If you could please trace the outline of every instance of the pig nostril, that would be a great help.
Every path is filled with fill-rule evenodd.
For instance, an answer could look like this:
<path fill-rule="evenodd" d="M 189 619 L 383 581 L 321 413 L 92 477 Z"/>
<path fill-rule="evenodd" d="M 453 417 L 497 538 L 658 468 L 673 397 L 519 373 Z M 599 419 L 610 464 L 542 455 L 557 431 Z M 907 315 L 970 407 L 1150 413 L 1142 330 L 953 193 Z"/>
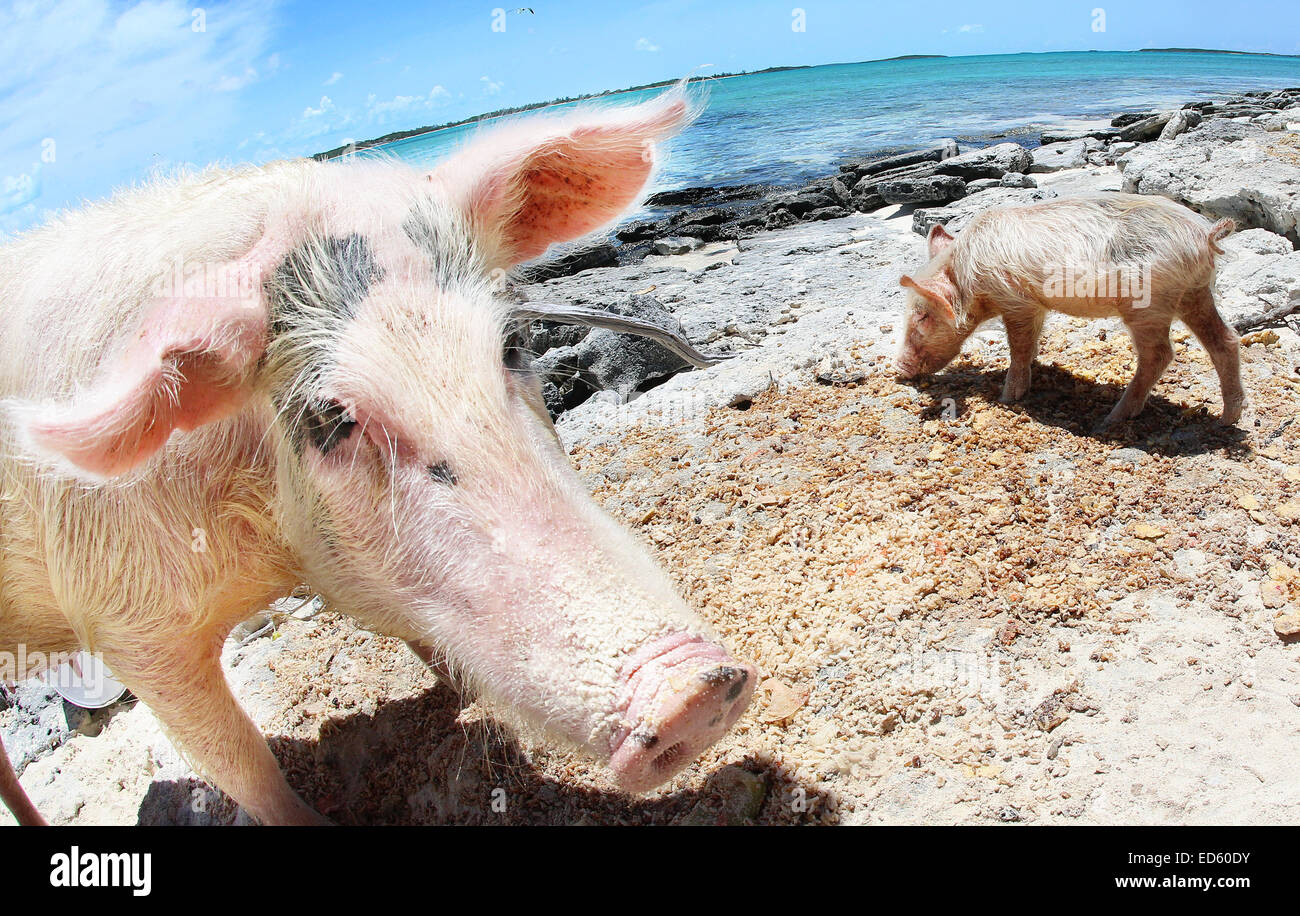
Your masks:
<path fill-rule="evenodd" d="M 738 674 L 744 673 L 739 669 L 727 666 L 722 666 L 702 672 L 699 676 L 702 681 L 712 687 L 719 687 L 731 681 Z"/>
<path fill-rule="evenodd" d="M 675 766 L 683 754 L 683 744 L 678 742 L 665 750 L 656 757 L 652 765 L 657 770 L 661 770 L 669 769 Z"/>

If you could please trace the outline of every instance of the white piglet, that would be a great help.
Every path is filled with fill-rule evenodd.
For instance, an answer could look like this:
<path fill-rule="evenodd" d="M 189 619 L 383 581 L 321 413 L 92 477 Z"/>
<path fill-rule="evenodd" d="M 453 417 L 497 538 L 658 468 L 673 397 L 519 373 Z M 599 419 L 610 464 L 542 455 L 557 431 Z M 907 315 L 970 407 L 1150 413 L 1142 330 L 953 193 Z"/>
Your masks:
<path fill-rule="evenodd" d="M 510 356 L 511 310 L 494 281 L 503 270 L 604 225 L 635 203 L 653 169 L 655 144 L 688 122 L 691 108 L 676 90 L 639 107 L 524 120 L 485 136 L 429 174 L 391 161 L 286 162 L 157 183 L 64 215 L 0 248 L 0 474 L 0 651 L 53 652 L 90 648 L 154 711 L 189 759 L 256 818 L 275 824 L 319 820 L 288 786 L 263 738 L 230 691 L 219 663 L 224 638 L 233 627 L 303 581 L 371 629 L 406 639 L 420 655 L 471 688 L 511 722 L 605 760 L 620 786 L 638 792 L 661 783 L 725 733 L 749 704 L 757 672 L 728 653 L 638 542 L 591 501 L 554 437 L 533 376 Z M 26 823 L 39 820 L 5 761 L 0 767 L 0 795 Z"/>

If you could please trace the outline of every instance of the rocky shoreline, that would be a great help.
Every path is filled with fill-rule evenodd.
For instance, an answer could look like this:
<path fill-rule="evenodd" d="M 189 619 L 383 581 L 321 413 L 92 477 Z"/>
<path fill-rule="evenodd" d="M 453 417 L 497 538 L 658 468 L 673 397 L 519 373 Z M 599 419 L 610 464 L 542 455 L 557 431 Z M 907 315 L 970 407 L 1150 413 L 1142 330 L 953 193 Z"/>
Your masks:
<path fill-rule="evenodd" d="M 1036 143 L 994 142 L 964 148 L 951 137 L 925 148 L 855 157 L 839 165 L 837 172 L 792 189 L 765 185 L 709 186 L 691 187 L 652 194 L 644 203 L 653 216 L 625 223 L 614 232 L 615 240 L 582 247 L 532 268 L 529 279 L 548 279 L 584 269 L 630 263 L 652 254 L 679 254 L 710 242 L 733 241 L 802 222 L 841 218 L 852 212 L 870 213 L 895 203 L 925 209 L 943 206 L 994 188 L 1035 189 L 1035 175 L 1088 166 L 1114 165 L 1146 144 L 1174 139 L 1191 130 L 1196 137 L 1222 141 L 1285 129 L 1300 120 L 1300 87 L 1275 90 L 1245 92 L 1222 101 L 1189 101 L 1181 109 L 1128 112 L 1116 115 L 1109 124 L 1080 130 L 1050 130 L 1039 132 Z M 1294 244 L 1300 245 L 1293 223 L 1266 211 L 1253 220 L 1251 212 L 1217 213 L 1208 201 L 1199 201 L 1206 215 L 1235 216 L 1245 228 L 1285 229 Z M 922 233 L 943 216 L 915 216 L 915 230 Z"/>
<path fill-rule="evenodd" d="M 536 285 L 596 268 L 634 265 L 648 258 L 690 254 L 714 245 L 739 242 L 773 230 L 901 207 L 910 214 L 912 231 L 924 236 L 936 223 L 958 232 L 974 215 L 987 207 L 1033 203 L 1057 194 L 1039 183 L 1047 175 L 1092 167 L 1119 167 L 1123 191 L 1166 195 L 1213 219 L 1232 217 L 1240 230 L 1263 229 L 1300 247 L 1300 211 L 1293 172 L 1286 163 L 1253 153 L 1256 144 L 1271 141 L 1300 158 L 1300 144 L 1287 126 L 1300 122 L 1300 88 L 1245 92 L 1222 101 L 1190 101 L 1180 109 L 1125 112 L 1102 124 L 1077 130 L 1045 130 L 1026 143 L 1003 141 L 965 148 L 951 137 L 920 149 L 885 152 L 840 163 L 837 172 L 792 189 L 763 185 L 689 187 L 650 195 L 644 206 L 652 215 L 620 224 L 609 239 L 571 250 L 525 270 L 522 282 Z M 686 363 L 650 344 L 621 335 L 538 322 L 526 337 L 526 345 L 536 353 L 548 408 L 556 417 L 599 391 L 614 391 L 623 401 L 685 368 Z M 656 299 L 643 295 L 603 306 L 679 329 L 681 324 Z M 1293 302 L 1271 303 L 1241 321 L 1242 329 L 1291 313 Z M 1230 168 L 1210 171 L 1200 166 L 1217 155 L 1233 161 Z"/>

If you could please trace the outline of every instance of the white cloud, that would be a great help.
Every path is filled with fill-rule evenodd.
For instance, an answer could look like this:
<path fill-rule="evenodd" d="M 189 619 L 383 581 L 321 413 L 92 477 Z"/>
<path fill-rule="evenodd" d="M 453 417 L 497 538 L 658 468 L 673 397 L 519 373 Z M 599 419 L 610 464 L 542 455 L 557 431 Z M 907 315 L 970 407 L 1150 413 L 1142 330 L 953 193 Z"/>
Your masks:
<path fill-rule="evenodd" d="M 0 214 L 7 214 L 31 204 L 40 193 L 39 175 L 40 162 L 33 164 L 30 172 L 24 172 L 14 176 L 7 175 L 0 179 Z"/>
<path fill-rule="evenodd" d="M 635 44 L 635 50 L 643 52 L 658 52 L 660 47 L 651 42 L 648 38 L 642 37 L 637 40 Z"/>
<path fill-rule="evenodd" d="M 962 33 L 982 33 L 985 27 L 981 24 L 967 24 L 962 26 L 957 30 Z"/>
<path fill-rule="evenodd" d="M 205 32 L 194 32 L 190 4 L 179 0 L 47 0 L 37 3 L 0 3 L 0 98 L 4 100 L 0 131 L 0 176 L 28 175 L 30 163 L 41 156 L 42 141 L 49 138 L 57 142 L 57 159 L 45 163 L 31 202 L 11 207 L 0 230 L 14 231 L 18 213 L 33 218 L 38 212 L 106 194 L 113 187 L 147 175 L 154 160 L 206 162 L 220 155 L 239 116 L 237 91 L 280 67 L 277 56 L 265 57 L 274 9 L 258 0 L 238 0 L 206 7 Z M 18 186 L 5 179 L 6 202 Z"/>
<path fill-rule="evenodd" d="M 381 124 L 391 115 L 430 110 L 437 105 L 445 103 L 450 98 L 450 94 L 442 85 L 435 85 L 427 95 L 399 95 L 389 100 L 379 100 L 375 94 L 368 95 L 366 102 L 366 109 L 372 120 Z"/>
<path fill-rule="evenodd" d="M 338 82 L 343 78 L 343 73 L 336 71 L 321 85 L 328 86 L 326 87 L 333 85 Z"/>
<path fill-rule="evenodd" d="M 484 93 L 490 95 L 495 95 L 499 93 L 503 87 L 504 83 L 492 81 L 488 76 L 483 76 L 479 79 L 484 85 Z"/>
<path fill-rule="evenodd" d="M 303 119 L 317 118 L 335 109 L 333 101 L 327 96 L 322 96 L 318 108 L 307 107 L 302 114 Z"/>

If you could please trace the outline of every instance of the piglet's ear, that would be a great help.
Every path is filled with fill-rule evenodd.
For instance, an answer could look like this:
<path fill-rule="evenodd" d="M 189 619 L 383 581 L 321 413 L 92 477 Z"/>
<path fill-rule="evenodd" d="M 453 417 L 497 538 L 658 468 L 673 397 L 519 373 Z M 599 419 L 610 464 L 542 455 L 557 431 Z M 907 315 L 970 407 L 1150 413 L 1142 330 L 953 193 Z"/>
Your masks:
<path fill-rule="evenodd" d="M 919 281 L 908 275 L 900 277 L 900 285 L 914 290 L 921 295 L 935 307 L 941 317 L 950 322 L 956 322 L 956 317 L 950 297 L 951 291 L 946 285 L 929 278 Z"/>
<path fill-rule="evenodd" d="M 262 274 L 281 255 L 285 246 L 265 237 L 245 258 L 221 266 L 232 283 L 221 295 L 187 295 L 185 289 L 156 300 L 147 307 L 132 338 L 111 361 L 104 374 L 67 404 L 18 406 L 19 421 L 34 452 L 55 456 L 96 477 L 112 477 L 133 469 L 157 452 L 174 430 L 188 431 L 234 413 L 247 399 L 253 371 L 267 344 L 268 316 L 262 293 Z"/>
<path fill-rule="evenodd" d="M 539 256 L 552 244 L 582 237 L 614 219 L 637 200 L 655 165 L 655 143 L 674 134 L 693 119 L 695 111 L 680 87 L 642 105 L 628 108 L 585 112 L 561 118 L 533 117 L 490 132 L 439 167 L 429 178 L 442 186 L 473 222 L 491 267 L 506 267 Z"/>
<path fill-rule="evenodd" d="M 927 239 L 929 257 L 934 258 L 950 246 L 955 239 L 946 229 L 943 224 L 935 224 L 930 230 Z"/>

